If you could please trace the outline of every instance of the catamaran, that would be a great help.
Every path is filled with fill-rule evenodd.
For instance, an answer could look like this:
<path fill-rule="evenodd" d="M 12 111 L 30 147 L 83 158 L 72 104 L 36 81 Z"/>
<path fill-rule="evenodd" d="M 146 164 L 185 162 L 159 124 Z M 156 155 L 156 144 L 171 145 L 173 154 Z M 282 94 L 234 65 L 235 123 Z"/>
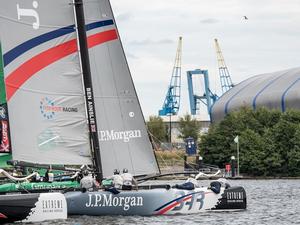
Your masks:
<path fill-rule="evenodd" d="M 111 175 L 114 169 L 127 168 L 134 176 L 156 175 L 160 172 L 147 132 L 144 119 L 120 39 L 109 0 L 39 0 L 8 0 L 0 7 L 0 22 L 1 38 L 3 49 L 4 71 L 10 126 L 12 156 L 15 161 L 41 164 L 82 165 L 90 165 L 98 181 Z M 206 187 L 184 190 L 166 185 L 166 187 L 143 190 L 122 191 L 117 195 L 101 190 L 90 192 L 72 191 L 64 193 L 68 215 L 155 215 L 196 213 L 209 210 L 240 210 L 246 208 L 246 194 L 243 187 L 222 188 L 217 193 Z M 13 215 L 8 214 L 0 195 L 0 212 L 3 218 L 14 220 Z M 30 198 L 30 194 L 14 195 L 14 201 L 10 201 L 10 206 L 26 197 Z M 51 198 L 50 193 L 43 193 L 39 196 Z M 28 219 L 25 212 L 22 219 Z M 60 218 L 53 214 L 52 219 Z M 54 204 L 49 205 L 53 210 Z"/>

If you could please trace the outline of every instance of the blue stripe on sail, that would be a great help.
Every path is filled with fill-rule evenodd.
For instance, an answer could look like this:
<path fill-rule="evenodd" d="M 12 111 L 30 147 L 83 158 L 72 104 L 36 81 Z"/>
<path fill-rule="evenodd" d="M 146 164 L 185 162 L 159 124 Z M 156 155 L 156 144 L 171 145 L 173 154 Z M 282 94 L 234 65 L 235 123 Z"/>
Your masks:
<path fill-rule="evenodd" d="M 285 101 L 285 97 L 287 93 L 300 79 L 299 77 L 298 79 L 293 82 L 283 93 L 281 99 L 281 104 L 282 112 L 285 112 L 286 108 Z"/>
<path fill-rule="evenodd" d="M 17 46 L 6 53 L 4 54 L 3 59 L 4 63 L 4 67 L 11 63 L 13 61 L 21 55 L 33 48 L 39 45 L 56 38 L 71 33 L 75 31 L 75 25 L 70 25 L 41 35 L 33 38 Z M 108 26 L 113 24 L 113 20 L 108 20 L 104 21 L 99 21 L 88 24 L 86 26 L 87 31 L 90 30 L 100 27 Z"/>
<path fill-rule="evenodd" d="M 86 25 L 86 29 L 87 31 L 97 28 L 107 26 L 112 25 L 114 24 L 113 20 L 106 20 L 104 21 L 99 21 L 92 23 Z"/>
<path fill-rule="evenodd" d="M 4 66 L 6 66 L 19 56 L 31 49 L 43 43 L 66 34 L 74 32 L 74 24 L 70 26 L 64 27 L 36 37 L 29 40 L 17 46 L 8 52 L 3 56 L 4 60 Z"/>

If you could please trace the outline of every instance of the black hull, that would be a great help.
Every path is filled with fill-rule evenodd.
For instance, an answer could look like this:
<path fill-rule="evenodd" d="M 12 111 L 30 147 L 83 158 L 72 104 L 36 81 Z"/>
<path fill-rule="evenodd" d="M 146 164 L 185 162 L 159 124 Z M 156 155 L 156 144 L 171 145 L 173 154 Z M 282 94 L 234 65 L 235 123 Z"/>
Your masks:
<path fill-rule="evenodd" d="M 0 198 L 0 223 L 5 223 L 19 221 L 25 220 L 28 216 L 31 211 L 31 209 L 35 207 L 36 202 L 38 201 L 39 195 L 40 194 L 17 194 L 15 195 L 1 195 Z"/>

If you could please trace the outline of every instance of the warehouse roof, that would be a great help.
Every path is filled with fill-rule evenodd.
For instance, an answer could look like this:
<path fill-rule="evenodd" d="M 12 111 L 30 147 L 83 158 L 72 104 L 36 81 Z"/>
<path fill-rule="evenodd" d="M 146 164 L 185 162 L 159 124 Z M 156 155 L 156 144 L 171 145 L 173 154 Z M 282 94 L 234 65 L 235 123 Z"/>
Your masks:
<path fill-rule="evenodd" d="M 254 109 L 263 106 L 272 109 L 279 109 L 283 111 L 289 108 L 300 109 L 300 67 L 281 71 L 257 75 L 243 81 L 228 91 L 212 106 L 211 113 L 212 122 L 220 121 L 225 115 L 234 110 L 236 110 L 243 106 L 248 106 Z"/>

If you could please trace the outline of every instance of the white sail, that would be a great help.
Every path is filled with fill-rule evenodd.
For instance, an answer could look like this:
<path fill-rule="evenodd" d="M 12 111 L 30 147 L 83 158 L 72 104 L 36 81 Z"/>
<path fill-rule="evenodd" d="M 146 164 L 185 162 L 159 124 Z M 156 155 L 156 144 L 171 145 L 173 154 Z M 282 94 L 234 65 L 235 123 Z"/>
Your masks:
<path fill-rule="evenodd" d="M 77 49 L 76 33 L 74 27 L 75 21 L 73 7 L 70 0 L 7 0 L 2 2 L 0 9 L 0 19 L 1 41 L 3 50 L 5 79 L 10 125 L 11 140 L 13 159 L 27 162 L 49 164 L 91 164 L 89 137 L 87 125 L 85 105 L 82 83 L 82 77 Z"/>
<path fill-rule="evenodd" d="M 114 19 L 110 4 L 108 0 L 84 0 L 85 20 L 87 27 L 87 31 L 92 80 L 94 93 L 97 123 L 103 174 L 104 176 L 111 175 L 114 169 L 121 169 L 126 168 L 135 175 L 140 175 L 158 173 L 159 171 L 150 141 L 147 133 L 143 116 L 134 86 L 127 63 Z M 94 46 L 95 44 L 101 42 L 100 45 Z"/>

